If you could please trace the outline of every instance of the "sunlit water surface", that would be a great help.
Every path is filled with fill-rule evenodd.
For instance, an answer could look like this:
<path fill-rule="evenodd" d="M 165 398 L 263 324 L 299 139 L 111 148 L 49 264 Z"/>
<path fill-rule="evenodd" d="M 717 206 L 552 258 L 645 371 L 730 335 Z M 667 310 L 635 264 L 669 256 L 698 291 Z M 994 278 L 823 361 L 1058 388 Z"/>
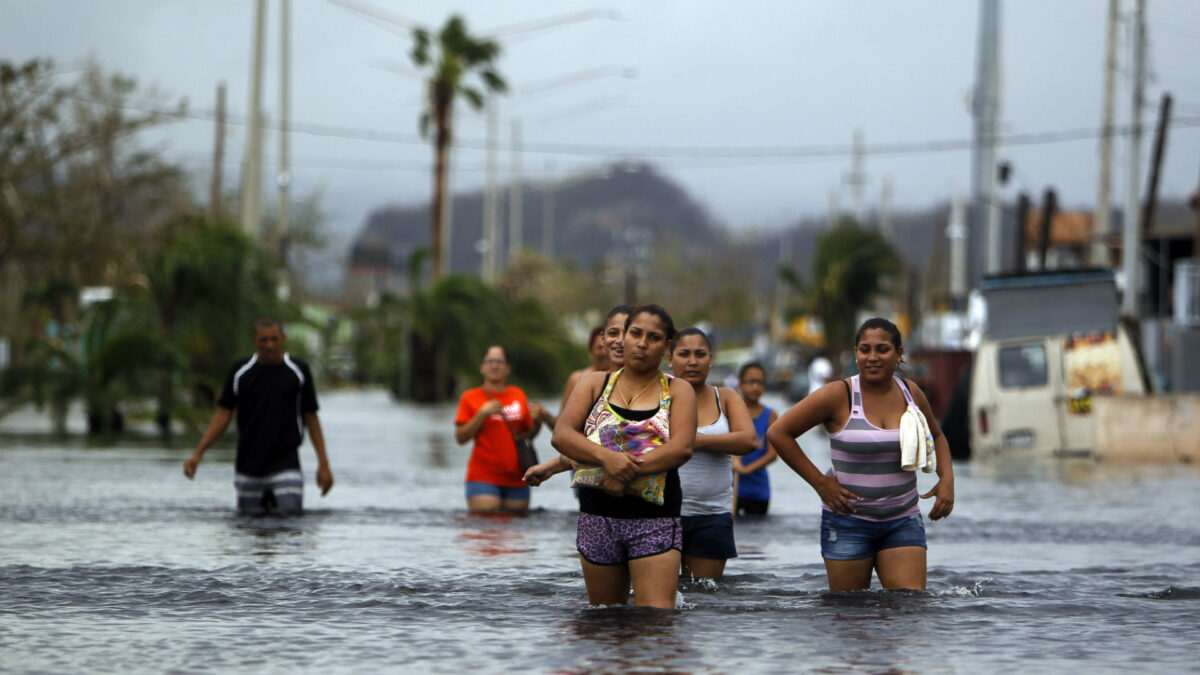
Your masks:
<path fill-rule="evenodd" d="M 928 672 L 1195 671 L 1200 648 L 1200 474 L 1194 468 L 1068 464 L 1009 466 L 957 464 L 957 507 L 951 519 L 929 524 L 929 591 L 827 594 L 818 541 L 818 498 L 781 463 L 770 467 L 775 493 L 769 518 L 737 522 L 739 557 L 717 585 L 682 583 L 680 610 L 588 609 L 574 546 L 575 503 L 563 475 L 534 491 L 535 511 L 526 517 L 472 517 L 463 510 L 462 478 L 469 447 L 452 443 L 452 406 L 403 406 L 376 392 L 325 393 L 321 411 L 337 485 L 324 500 L 312 488 L 312 448 L 303 448 L 309 513 L 296 518 L 243 518 L 233 514 L 232 451 L 227 445 L 210 451 L 194 483 L 182 478 L 180 466 L 195 439 L 180 439 L 173 448 L 143 440 L 100 445 L 8 433 L 0 438 L 0 669 L 8 671 L 369 671 L 412 669 L 440 672 Z M 828 466 L 828 444 L 810 436 L 801 440 L 820 466 Z M 537 442 L 544 457 L 552 453 L 545 433 Z"/>

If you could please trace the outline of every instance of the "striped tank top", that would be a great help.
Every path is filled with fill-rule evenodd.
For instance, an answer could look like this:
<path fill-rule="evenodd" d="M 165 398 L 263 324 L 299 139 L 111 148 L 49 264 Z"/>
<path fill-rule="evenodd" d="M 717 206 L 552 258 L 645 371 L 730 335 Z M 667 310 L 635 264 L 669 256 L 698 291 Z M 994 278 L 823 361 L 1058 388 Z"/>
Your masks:
<path fill-rule="evenodd" d="M 919 514 L 916 474 L 901 470 L 900 429 L 881 429 L 870 424 L 865 415 L 858 375 L 851 377 L 851 409 L 850 416 L 844 428 L 829 435 L 833 468 L 826 474 L 835 476 L 841 485 L 863 498 L 853 502 L 856 512 L 852 516 L 874 521 L 885 521 Z M 909 405 L 913 403 L 910 393 L 901 378 L 893 377 Z M 828 506 L 823 504 L 823 509 L 830 510 Z"/>

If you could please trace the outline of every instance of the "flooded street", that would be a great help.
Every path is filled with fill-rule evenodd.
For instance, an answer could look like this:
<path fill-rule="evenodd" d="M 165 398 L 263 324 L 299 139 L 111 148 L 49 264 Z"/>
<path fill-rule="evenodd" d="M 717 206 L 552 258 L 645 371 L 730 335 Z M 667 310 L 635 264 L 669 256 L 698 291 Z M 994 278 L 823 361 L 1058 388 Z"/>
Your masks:
<path fill-rule="evenodd" d="M 775 495 L 767 519 L 737 522 L 738 557 L 715 587 L 682 582 L 682 610 L 588 609 L 574 546 L 575 504 L 564 475 L 533 491 L 534 512 L 526 517 L 467 515 L 461 483 L 469 447 L 452 442 L 453 406 L 399 406 L 380 392 L 331 392 L 323 395 L 321 415 L 337 486 L 322 500 L 312 484 L 312 447 L 302 448 L 308 514 L 294 518 L 246 518 L 235 516 L 231 444 L 216 447 L 190 483 L 179 468 L 195 439 L 179 439 L 173 448 L 142 440 L 103 445 L 10 433 L 0 437 L 0 641 L 6 671 L 371 671 L 410 668 L 439 672 L 789 671 L 1060 672 L 1065 669 L 1172 672 L 1194 669 L 1200 591 L 1200 472 L 1185 466 L 1115 466 L 1086 463 L 1015 466 L 956 464 L 958 506 L 950 519 L 929 524 L 929 592 L 827 594 L 818 541 L 818 502 L 814 492 L 780 462 L 770 467 Z M 801 441 L 819 466 L 828 467 L 828 447 L 808 437 Z M 552 452 L 545 432 L 536 442 L 543 458 Z M 919 476 L 922 492 L 933 479 Z"/>

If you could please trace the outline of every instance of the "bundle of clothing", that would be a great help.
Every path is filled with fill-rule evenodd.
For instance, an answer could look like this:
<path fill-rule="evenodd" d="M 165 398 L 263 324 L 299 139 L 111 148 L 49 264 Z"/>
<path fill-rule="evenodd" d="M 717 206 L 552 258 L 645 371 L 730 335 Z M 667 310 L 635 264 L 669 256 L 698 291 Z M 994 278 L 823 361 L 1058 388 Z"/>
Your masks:
<path fill-rule="evenodd" d="M 919 469 L 926 473 L 935 472 L 937 463 L 933 439 L 926 420 L 921 411 L 914 405 L 910 404 L 900 419 L 901 469 L 908 471 L 915 471 Z"/>

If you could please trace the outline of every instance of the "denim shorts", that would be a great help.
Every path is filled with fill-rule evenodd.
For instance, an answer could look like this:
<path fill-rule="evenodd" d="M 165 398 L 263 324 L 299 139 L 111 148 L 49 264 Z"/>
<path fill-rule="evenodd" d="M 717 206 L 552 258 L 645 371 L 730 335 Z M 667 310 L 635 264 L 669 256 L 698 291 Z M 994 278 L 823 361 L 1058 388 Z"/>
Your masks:
<path fill-rule="evenodd" d="M 734 535 L 733 521 L 731 513 L 720 514 L 685 516 L 681 517 L 683 537 L 683 555 L 716 560 L 724 560 L 737 557 Z"/>
<path fill-rule="evenodd" d="M 683 544 L 679 517 L 631 518 L 618 518 L 582 513 L 578 516 L 577 537 L 577 549 L 584 559 L 595 565 L 618 565 L 632 560 L 665 553 L 673 549 L 680 549 Z"/>
<path fill-rule="evenodd" d="M 503 501 L 530 501 L 531 491 L 528 486 L 512 487 L 500 486 L 484 482 L 469 481 L 465 483 L 466 498 L 485 495 L 495 496 Z"/>
<path fill-rule="evenodd" d="M 924 525 L 920 514 L 884 521 L 873 521 L 823 510 L 821 522 L 821 549 L 823 558 L 833 560 L 860 560 L 873 558 L 879 551 L 891 548 L 911 546 L 927 547 Z"/>

